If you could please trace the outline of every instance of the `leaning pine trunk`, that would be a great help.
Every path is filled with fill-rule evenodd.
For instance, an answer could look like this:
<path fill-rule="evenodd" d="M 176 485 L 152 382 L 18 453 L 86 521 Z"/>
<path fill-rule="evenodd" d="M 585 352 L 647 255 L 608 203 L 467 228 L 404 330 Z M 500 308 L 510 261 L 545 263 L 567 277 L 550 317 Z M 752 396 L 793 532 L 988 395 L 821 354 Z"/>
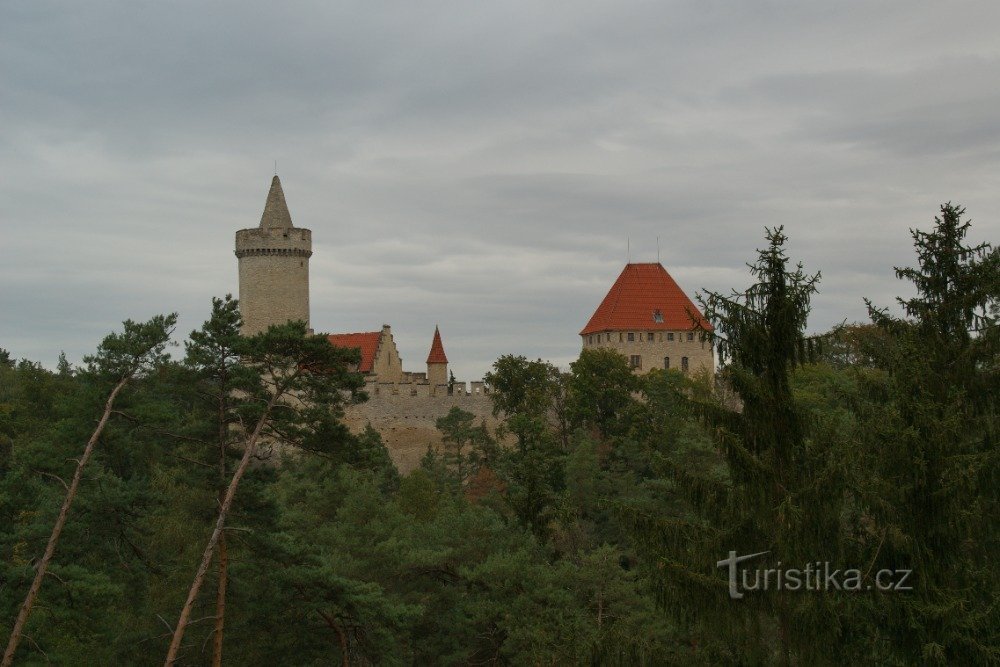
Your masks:
<path fill-rule="evenodd" d="M 2 661 L 2 667 L 10 667 L 22 636 L 24 628 L 40 589 L 67 518 L 69 510 L 76 496 L 84 468 L 92 454 L 95 446 L 109 419 L 115 399 L 130 379 L 132 375 L 127 375 L 116 384 L 108 397 L 103 414 L 78 463 L 74 476 L 67 490 L 65 498 L 41 560 L 38 565 L 36 574 L 13 627 Z"/>
<path fill-rule="evenodd" d="M 213 646 L 213 667 L 221 667 L 224 636 L 225 610 L 228 569 L 228 552 L 225 531 L 219 537 L 218 580 L 216 602 L 216 611 Z M 219 468 L 220 482 L 219 501 L 220 507 L 224 499 L 224 490 L 220 487 L 226 483 L 226 462 L 228 429 L 226 419 L 227 395 L 223 392 L 220 396 L 218 409 L 219 447 Z M 223 369 L 223 386 L 226 380 L 225 369 Z"/>
<path fill-rule="evenodd" d="M 176 660 L 186 626 L 189 620 L 192 609 L 211 563 L 213 554 L 222 534 L 228 513 L 232 505 L 236 490 L 249 465 L 250 460 L 256 449 L 256 445 L 271 410 L 277 401 L 279 394 L 275 394 L 269 402 L 246 445 L 243 456 L 231 480 L 220 508 L 215 528 L 205 549 L 203 557 L 190 588 L 188 596 L 177 623 L 164 665 L 171 667 Z"/>

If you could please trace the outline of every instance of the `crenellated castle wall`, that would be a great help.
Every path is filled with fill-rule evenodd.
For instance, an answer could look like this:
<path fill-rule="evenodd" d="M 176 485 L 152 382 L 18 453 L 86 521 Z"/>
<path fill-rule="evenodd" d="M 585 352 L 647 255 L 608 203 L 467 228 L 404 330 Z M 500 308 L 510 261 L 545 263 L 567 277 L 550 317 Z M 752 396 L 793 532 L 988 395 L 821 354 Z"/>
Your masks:
<path fill-rule="evenodd" d="M 396 383 L 376 382 L 373 377 L 367 380 L 365 390 L 370 398 L 364 403 L 348 406 L 345 413 L 345 423 L 355 433 L 361 432 L 369 422 L 382 437 L 397 468 L 405 474 L 418 466 L 429 445 L 440 446 L 442 439 L 436 425 L 437 419 L 446 416 L 454 406 L 475 415 L 477 424 L 484 421 L 492 433 L 500 423 L 500 419 L 493 415 L 493 405 L 486 386 L 482 381 L 467 382 L 455 381 L 449 394 L 448 384 L 433 386 L 427 382 L 424 373 L 406 373 L 402 382 Z M 407 382 L 407 378 L 421 380 Z"/>

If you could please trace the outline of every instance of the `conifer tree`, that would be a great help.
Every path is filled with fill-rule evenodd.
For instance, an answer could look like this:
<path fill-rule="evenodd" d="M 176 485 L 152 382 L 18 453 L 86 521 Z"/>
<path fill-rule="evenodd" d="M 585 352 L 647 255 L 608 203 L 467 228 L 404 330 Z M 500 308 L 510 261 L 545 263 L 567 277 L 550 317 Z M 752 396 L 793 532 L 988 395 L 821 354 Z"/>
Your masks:
<path fill-rule="evenodd" d="M 362 377 L 349 371 L 349 365 L 358 361 L 358 351 L 333 347 L 325 337 L 307 334 L 304 322 L 294 322 L 271 327 L 266 331 L 242 340 L 239 345 L 242 360 L 257 371 L 256 386 L 243 404 L 240 415 L 244 424 L 254 424 L 245 431 L 242 457 L 233 472 L 220 505 L 214 529 L 206 546 L 175 628 L 164 665 L 173 665 L 178 656 L 186 627 L 222 533 L 239 484 L 263 441 L 280 442 L 292 445 L 300 444 L 313 432 L 340 414 L 343 391 L 357 394 L 362 384 Z"/>
<path fill-rule="evenodd" d="M 251 392 L 257 373 L 251 366 L 241 364 L 239 358 L 241 347 L 240 329 L 242 321 L 237 301 L 227 294 L 224 299 L 214 298 L 211 317 L 200 329 L 191 333 L 189 341 L 185 343 L 187 364 L 195 370 L 199 376 L 201 393 L 215 414 L 215 435 L 219 473 L 218 492 L 220 505 L 224 500 L 226 486 L 229 479 L 227 464 L 230 453 L 230 442 L 237 417 L 234 404 L 238 402 L 237 392 Z M 229 557 L 225 531 L 219 535 L 218 550 L 218 572 L 213 649 L 213 666 L 220 667 L 222 659 Z"/>
<path fill-rule="evenodd" d="M 965 209 L 949 202 L 943 205 L 931 231 L 910 230 L 917 256 L 917 267 L 896 269 L 897 277 L 910 283 L 917 295 L 898 300 L 905 316 L 895 317 L 868 304 L 878 336 L 859 346 L 876 371 L 863 376 L 865 393 L 857 408 L 863 419 L 866 446 L 863 470 L 868 471 L 860 490 L 866 513 L 875 522 L 868 545 L 875 567 L 912 569 L 913 592 L 888 596 L 874 612 L 884 619 L 877 645 L 888 643 L 890 660 L 931 664 L 991 664 L 1000 661 L 1000 612 L 994 559 L 1000 551 L 996 519 L 999 514 L 1000 462 L 997 398 L 1000 394 L 1000 331 L 997 318 L 1000 301 L 1000 252 L 987 243 L 967 245 L 970 222 L 963 219 Z"/>
<path fill-rule="evenodd" d="M 806 360 L 814 343 L 804 334 L 812 296 L 816 291 L 820 274 L 806 275 L 801 265 L 789 268 L 783 229 L 767 230 L 768 245 L 749 268 L 756 282 L 744 291 L 728 295 L 712 292 L 699 299 L 706 316 L 716 328 L 711 337 L 724 367 L 722 373 L 742 404 L 737 408 L 695 398 L 692 407 L 701 416 L 725 463 L 723 475 L 712 469 L 691 469 L 669 455 L 661 461 L 667 476 L 689 506 L 664 517 L 639 514 L 637 536 L 642 552 L 657 568 L 661 600 L 683 618 L 702 617 L 703 626 L 694 629 L 693 641 L 721 644 L 722 655 L 748 662 L 814 660 L 823 633 L 835 632 L 836 625 L 825 616 L 823 596 L 783 592 L 758 592 L 738 601 L 730 600 L 724 574 L 716 563 L 734 550 L 741 554 L 770 552 L 749 566 L 763 566 L 767 561 L 804 564 L 821 558 L 836 561 L 839 555 L 840 463 L 831 448 L 811 434 L 809 422 L 793 398 L 791 372 Z"/>
<path fill-rule="evenodd" d="M 99 346 L 96 354 L 85 358 L 86 373 L 110 386 L 102 415 L 79 459 L 71 481 L 67 486 L 66 495 L 44 552 L 37 566 L 35 576 L 15 621 L 1 665 L 8 667 L 12 664 L 27 621 L 39 592 L 81 482 L 83 471 L 110 418 L 116 399 L 129 383 L 154 369 L 165 361 L 164 350 L 176 321 L 176 314 L 157 316 L 144 323 L 138 323 L 128 320 L 123 323 L 123 332 L 108 335 Z"/>

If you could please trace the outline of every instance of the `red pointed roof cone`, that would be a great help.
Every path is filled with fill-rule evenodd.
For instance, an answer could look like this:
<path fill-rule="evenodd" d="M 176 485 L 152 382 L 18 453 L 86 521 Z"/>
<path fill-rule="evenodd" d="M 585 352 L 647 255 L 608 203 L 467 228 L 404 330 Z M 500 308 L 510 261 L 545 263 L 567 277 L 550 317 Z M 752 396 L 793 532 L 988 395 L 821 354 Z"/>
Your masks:
<path fill-rule="evenodd" d="M 436 325 L 432 345 L 427 360 L 427 364 L 436 363 L 440 363 L 447 364 L 448 362 L 443 346 L 439 330 Z"/>
<path fill-rule="evenodd" d="M 691 330 L 697 322 L 705 331 L 713 331 L 712 326 L 660 263 L 628 263 L 580 334 L 585 335 L 606 331 L 634 330 Z"/>

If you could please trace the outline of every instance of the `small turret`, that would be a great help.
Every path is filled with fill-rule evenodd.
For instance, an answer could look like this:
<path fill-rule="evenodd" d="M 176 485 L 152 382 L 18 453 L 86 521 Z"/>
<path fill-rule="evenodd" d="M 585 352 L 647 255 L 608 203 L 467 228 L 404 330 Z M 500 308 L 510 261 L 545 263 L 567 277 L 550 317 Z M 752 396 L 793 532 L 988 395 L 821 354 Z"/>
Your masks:
<path fill-rule="evenodd" d="M 448 372 L 447 367 L 448 361 L 443 346 L 439 329 L 436 325 L 434 335 L 427 361 L 427 377 L 432 393 L 439 387 L 448 384 Z"/>
<path fill-rule="evenodd" d="M 259 226 L 237 231 L 235 252 L 239 265 L 239 291 L 240 309 L 244 322 L 242 332 L 247 336 L 266 330 L 269 326 L 294 321 L 304 321 L 309 327 L 309 259 L 312 253 L 311 230 L 293 226 L 279 178 L 274 175 Z"/>

